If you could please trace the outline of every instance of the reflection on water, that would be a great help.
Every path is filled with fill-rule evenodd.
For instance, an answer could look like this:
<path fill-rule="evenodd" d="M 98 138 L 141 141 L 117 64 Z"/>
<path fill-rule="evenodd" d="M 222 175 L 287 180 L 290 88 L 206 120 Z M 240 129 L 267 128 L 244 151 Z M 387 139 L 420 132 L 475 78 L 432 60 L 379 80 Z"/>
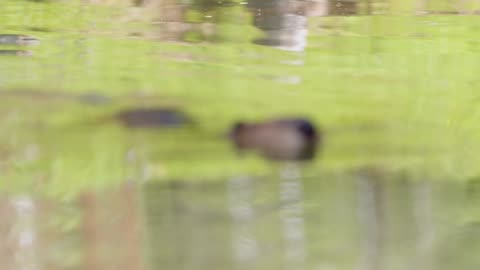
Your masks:
<path fill-rule="evenodd" d="M 143 227 L 141 218 L 140 207 L 141 203 L 137 187 L 129 183 L 114 192 L 101 194 L 90 192 L 84 193 L 79 199 L 79 206 L 83 214 L 79 226 L 81 237 L 81 249 L 82 255 L 80 263 L 84 269 L 130 269 L 135 270 L 144 269 L 142 254 L 142 243 Z"/>
<path fill-rule="evenodd" d="M 248 6 L 254 16 L 254 20 L 253 24 L 264 32 L 264 37 L 255 40 L 255 43 L 269 46 L 273 46 L 292 51 L 304 51 L 306 44 L 307 32 L 306 9 L 306 1 L 302 3 L 302 6 L 293 5 L 294 3 L 298 3 L 298 1 L 279 0 L 253 0 L 248 2 Z"/>
<path fill-rule="evenodd" d="M 303 269 L 307 254 L 306 249 L 306 245 L 304 229 L 304 211 L 302 205 L 303 195 L 302 197 L 303 188 L 301 178 L 294 172 L 288 172 L 283 174 L 280 185 L 280 189 L 279 196 L 280 200 L 283 204 L 281 211 L 283 227 L 283 238 L 285 253 L 284 251 L 285 264 L 288 269 Z"/>
<path fill-rule="evenodd" d="M 235 177 L 224 183 L 185 184 L 175 186 L 153 185 L 148 186 L 146 199 L 150 206 L 145 218 L 150 221 L 151 232 L 155 240 L 150 245 L 152 259 L 158 267 L 164 266 L 166 261 L 170 262 L 168 269 L 192 269 L 217 267 L 225 269 L 332 269 L 449 269 L 436 264 L 448 251 L 452 259 L 466 252 L 476 252 L 462 249 L 454 251 L 441 244 L 464 229 L 462 223 L 452 219 L 459 214 L 457 208 L 452 209 L 443 201 L 452 196 L 451 190 L 457 190 L 455 197 L 461 200 L 462 185 L 442 182 L 410 181 L 401 175 L 393 175 L 369 169 L 369 171 L 340 176 L 320 177 L 313 179 L 303 179 L 292 175 L 278 179 L 258 179 L 246 177 Z M 437 233 L 435 227 L 443 227 L 442 233 Z M 170 223 L 167 227 L 158 225 Z M 167 248 L 175 244 L 175 249 Z"/>
<path fill-rule="evenodd" d="M 41 42 L 39 40 L 33 37 L 25 35 L 7 34 L 0 34 L 0 45 L 37 45 Z"/>
<path fill-rule="evenodd" d="M 228 181 L 228 193 L 232 224 L 232 256 L 235 263 L 239 265 L 247 265 L 255 260 L 258 255 L 258 246 L 254 234 L 253 225 L 255 218 L 255 210 L 253 204 L 254 192 L 253 183 L 253 179 L 246 177 L 234 177 Z"/>
<path fill-rule="evenodd" d="M 6 55 L 23 56 L 31 56 L 32 54 L 32 52 L 24 50 L 0 50 L 0 55 L 6 56 Z"/>
<path fill-rule="evenodd" d="M 478 73 L 478 22 L 474 16 L 447 16 L 438 14 L 474 13 L 477 7 L 467 1 L 452 7 L 452 1 L 438 5 L 432 1 L 408 2 L 400 1 L 304 0 L 188 0 L 138 0 L 44 1 L 3 0 L 0 10 L 0 87 L 0 270 L 80 269 L 93 270 L 206 269 L 355 269 L 362 270 L 439 269 L 477 269 L 480 262 L 476 253 L 480 245 L 479 178 L 467 178 L 478 174 Z M 298 116 L 323 126 L 327 138 L 321 158 L 305 153 L 310 162 L 301 169 L 287 166 L 278 176 L 271 176 L 278 164 L 269 163 L 254 153 L 240 160 L 226 137 L 229 128 L 238 120 L 253 121 Z M 275 152 L 282 146 L 292 152 L 315 149 L 296 135 L 275 143 L 272 135 L 252 145 Z M 437 16 L 397 16 L 384 13 L 388 9 L 394 14 L 436 12 Z M 299 159 L 296 153 L 283 154 L 284 159 Z M 132 127 L 169 127 L 145 131 Z M 269 134 L 285 134 L 286 127 Z M 398 168 L 395 172 L 377 168 Z"/>
<path fill-rule="evenodd" d="M 385 248 L 384 244 L 385 240 L 385 202 L 384 185 L 378 177 L 370 177 L 367 175 L 358 175 L 358 204 L 359 230 L 362 235 L 361 240 L 362 260 L 359 269 L 365 269 L 379 270 L 384 269 L 382 262 L 383 258 L 382 254 Z"/>
<path fill-rule="evenodd" d="M 1 223 L 3 240 L 1 239 L 2 244 L 0 257 L 2 262 L 2 268 L 28 270 L 39 270 L 37 262 L 39 258 L 36 252 L 40 249 L 38 242 L 36 221 L 37 215 L 36 206 L 33 200 L 28 197 L 25 196 L 21 197 L 16 197 L 2 201 L 1 212 L 2 220 L 9 220 Z"/>
<path fill-rule="evenodd" d="M 234 1 L 194 1 L 189 4 L 172 0 L 155 1 L 157 7 L 161 12 L 159 23 L 161 40 L 169 40 L 186 41 L 189 34 L 194 33 L 208 40 L 219 34 L 216 24 L 230 23 L 229 16 L 238 16 L 237 5 L 245 6 L 253 18 L 250 23 L 263 32 L 262 36 L 253 40 L 254 43 L 292 51 L 303 51 L 307 43 L 307 17 L 312 16 L 343 15 L 352 15 L 357 13 L 357 0 L 311 0 L 307 1 L 295 0 L 252 0 L 238 3 Z M 198 11 L 201 17 L 194 22 L 189 21 L 188 13 L 192 10 Z"/>
<path fill-rule="evenodd" d="M 474 247 L 479 245 L 476 226 L 466 220 L 462 209 L 470 208 L 466 184 L 431 181 L 410 181 L 404 176 L 368 169 L 350 174 L 322 176 L 305 179 L 294 173 L 277 178 L 256 178 L 241 176 L 233 177 L 225 181 L 150 183 L 140 186 L 129 183 L 109 191 L 85 192 L 77 199 L 63 203 L 23 196 L 13 197 L 3 196 L 1 210 L 2 243 L 0 253 L 2 269 L 119 269 L 370 269 L 452 269 L 452 261 L 461 260 L 462 269 L 475 269 L 479 262 Z"/>

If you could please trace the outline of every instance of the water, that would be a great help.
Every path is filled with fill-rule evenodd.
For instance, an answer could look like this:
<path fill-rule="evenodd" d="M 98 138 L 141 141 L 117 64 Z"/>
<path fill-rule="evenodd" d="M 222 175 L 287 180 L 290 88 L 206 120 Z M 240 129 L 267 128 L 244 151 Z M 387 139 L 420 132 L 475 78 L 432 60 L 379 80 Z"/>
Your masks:
<path fill-rule="evenodd" d="M 2 225 L 2 268 L 7 269 L 253 269 L 451 269 L 456 268 L 475 269 L 478 262 L 476 252 L 478 233 L 478 218 L 474 206 L 478 200 L 478 189 L 470 183 L 456 183 L 425 180 L 411 181 L 406 173 L 396 175 L 371 168 L 363 171 L 336 175 L 322 175 L 315 178 L 269 178 L 257 179 L 245 176 L 237 176 L 221 181 L 184 182 L 180 181 L 154 182 L 140 186 L 129 183 L 102 191 L 84 191 L 74 200 L 55 200 L 24 196 L 3 197 L 1 211 L 4 221 Z"/>
<path fill-rule="evenodd" d="M 477 269 L 478 217 L 476 213 L 479 145 L 477 71 L 480 67 L 476 7 L 465 2 L 373 1 L 368 5 L 349 1 L 311 2 L 283 0 L 244 1 L 135 1 L 36 1 L 3 0 L 0 14 L 0 99 L 0 269 L 336 269 Z M 324 132 L 325 142 L 316 160 L 299 165 L 268 162 L 255 154 L 238 157 L 226 135 L 235 121 L 269 119 L 287 116 L 308 117 Z M 119 113 L 142 108 L 164 108 L 190 120 L 159 129 L 134 129 L 122 124 Z"/>

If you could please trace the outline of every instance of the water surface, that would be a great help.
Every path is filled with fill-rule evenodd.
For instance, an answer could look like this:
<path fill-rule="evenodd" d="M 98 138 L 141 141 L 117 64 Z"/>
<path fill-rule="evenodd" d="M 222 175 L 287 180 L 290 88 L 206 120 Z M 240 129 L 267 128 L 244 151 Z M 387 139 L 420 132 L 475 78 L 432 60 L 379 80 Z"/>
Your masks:
<path fill-rule="evenodd" d="M 474 5 L 403 1 L 373 1 L 368 5 L 349 1 L 323 6 L 317 2 L 277 0 L 249 1 L 120 1 L 35 1 L 5 0 L 0 9 L 0 35 L 25 35 L 18 39 L 2 39 L 0 43 L 0 181 L 0 269 L 382 269 L 475 269 L 478 225 L 475 203 L 478 191 L 478 115 L 479 23 Z M 325 146 L 318 158 L 291 171 L 287 165 L 267 162 L 254 154 L 239 158 L 226 138 L 227 131 L 237 120 L 259 120 L 293 115 L 309 118 L 325 132 Z M 165 128 L 148 130 L 126 128 L 114 115 L 126 110 L 151 107 L 175 109 L 191 118 L 192 122 Z"/>

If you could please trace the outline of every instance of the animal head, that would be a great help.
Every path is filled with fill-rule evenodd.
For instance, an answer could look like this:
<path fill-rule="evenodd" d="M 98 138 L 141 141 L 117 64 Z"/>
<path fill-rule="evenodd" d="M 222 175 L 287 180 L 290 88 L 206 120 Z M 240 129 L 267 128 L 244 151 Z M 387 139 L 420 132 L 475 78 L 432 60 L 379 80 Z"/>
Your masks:
<path fill-rule="evenodd" d="M 316 139 L 317 135 L 317 132 L 315 128 L 309 121 L 304 120 L 300 120 L 298 124 L 298 129 L 302 134 L 305 138 L 310 139 Z"/>
<path fill-rule="evenodd" d="M 248 143 L 245 139 L 245 135 L 247 131 L 248 128 L 248 124 L 244 122 L 236 122 L 233 126 L 230 132 L 229 136 L 231 140 L 233 140 L 237 148 L 241 149 L 246 147 Z"/>

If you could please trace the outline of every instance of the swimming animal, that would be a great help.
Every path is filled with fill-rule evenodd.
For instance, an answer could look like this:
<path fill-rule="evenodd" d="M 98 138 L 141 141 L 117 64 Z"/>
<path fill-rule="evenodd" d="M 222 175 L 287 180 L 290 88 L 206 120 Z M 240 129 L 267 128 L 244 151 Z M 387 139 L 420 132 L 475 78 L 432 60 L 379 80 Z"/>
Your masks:
<path fill-rule="evenodd" d="M 276 119 L 263 122 L 257 122 L 253 123 L 241 122 L 235 123 L 230 132 L 230 137 L 236 149 L 241 153 L 247 150 L 252 150 L 257 152 L 265 158 L 270 160 L 281 161 L 302 161 L 314 159 L 317 149 L 321 144 L 322 139 L 320 131 L 309 120 L 301 118 L 284 118 L 282 119 Z"/>

